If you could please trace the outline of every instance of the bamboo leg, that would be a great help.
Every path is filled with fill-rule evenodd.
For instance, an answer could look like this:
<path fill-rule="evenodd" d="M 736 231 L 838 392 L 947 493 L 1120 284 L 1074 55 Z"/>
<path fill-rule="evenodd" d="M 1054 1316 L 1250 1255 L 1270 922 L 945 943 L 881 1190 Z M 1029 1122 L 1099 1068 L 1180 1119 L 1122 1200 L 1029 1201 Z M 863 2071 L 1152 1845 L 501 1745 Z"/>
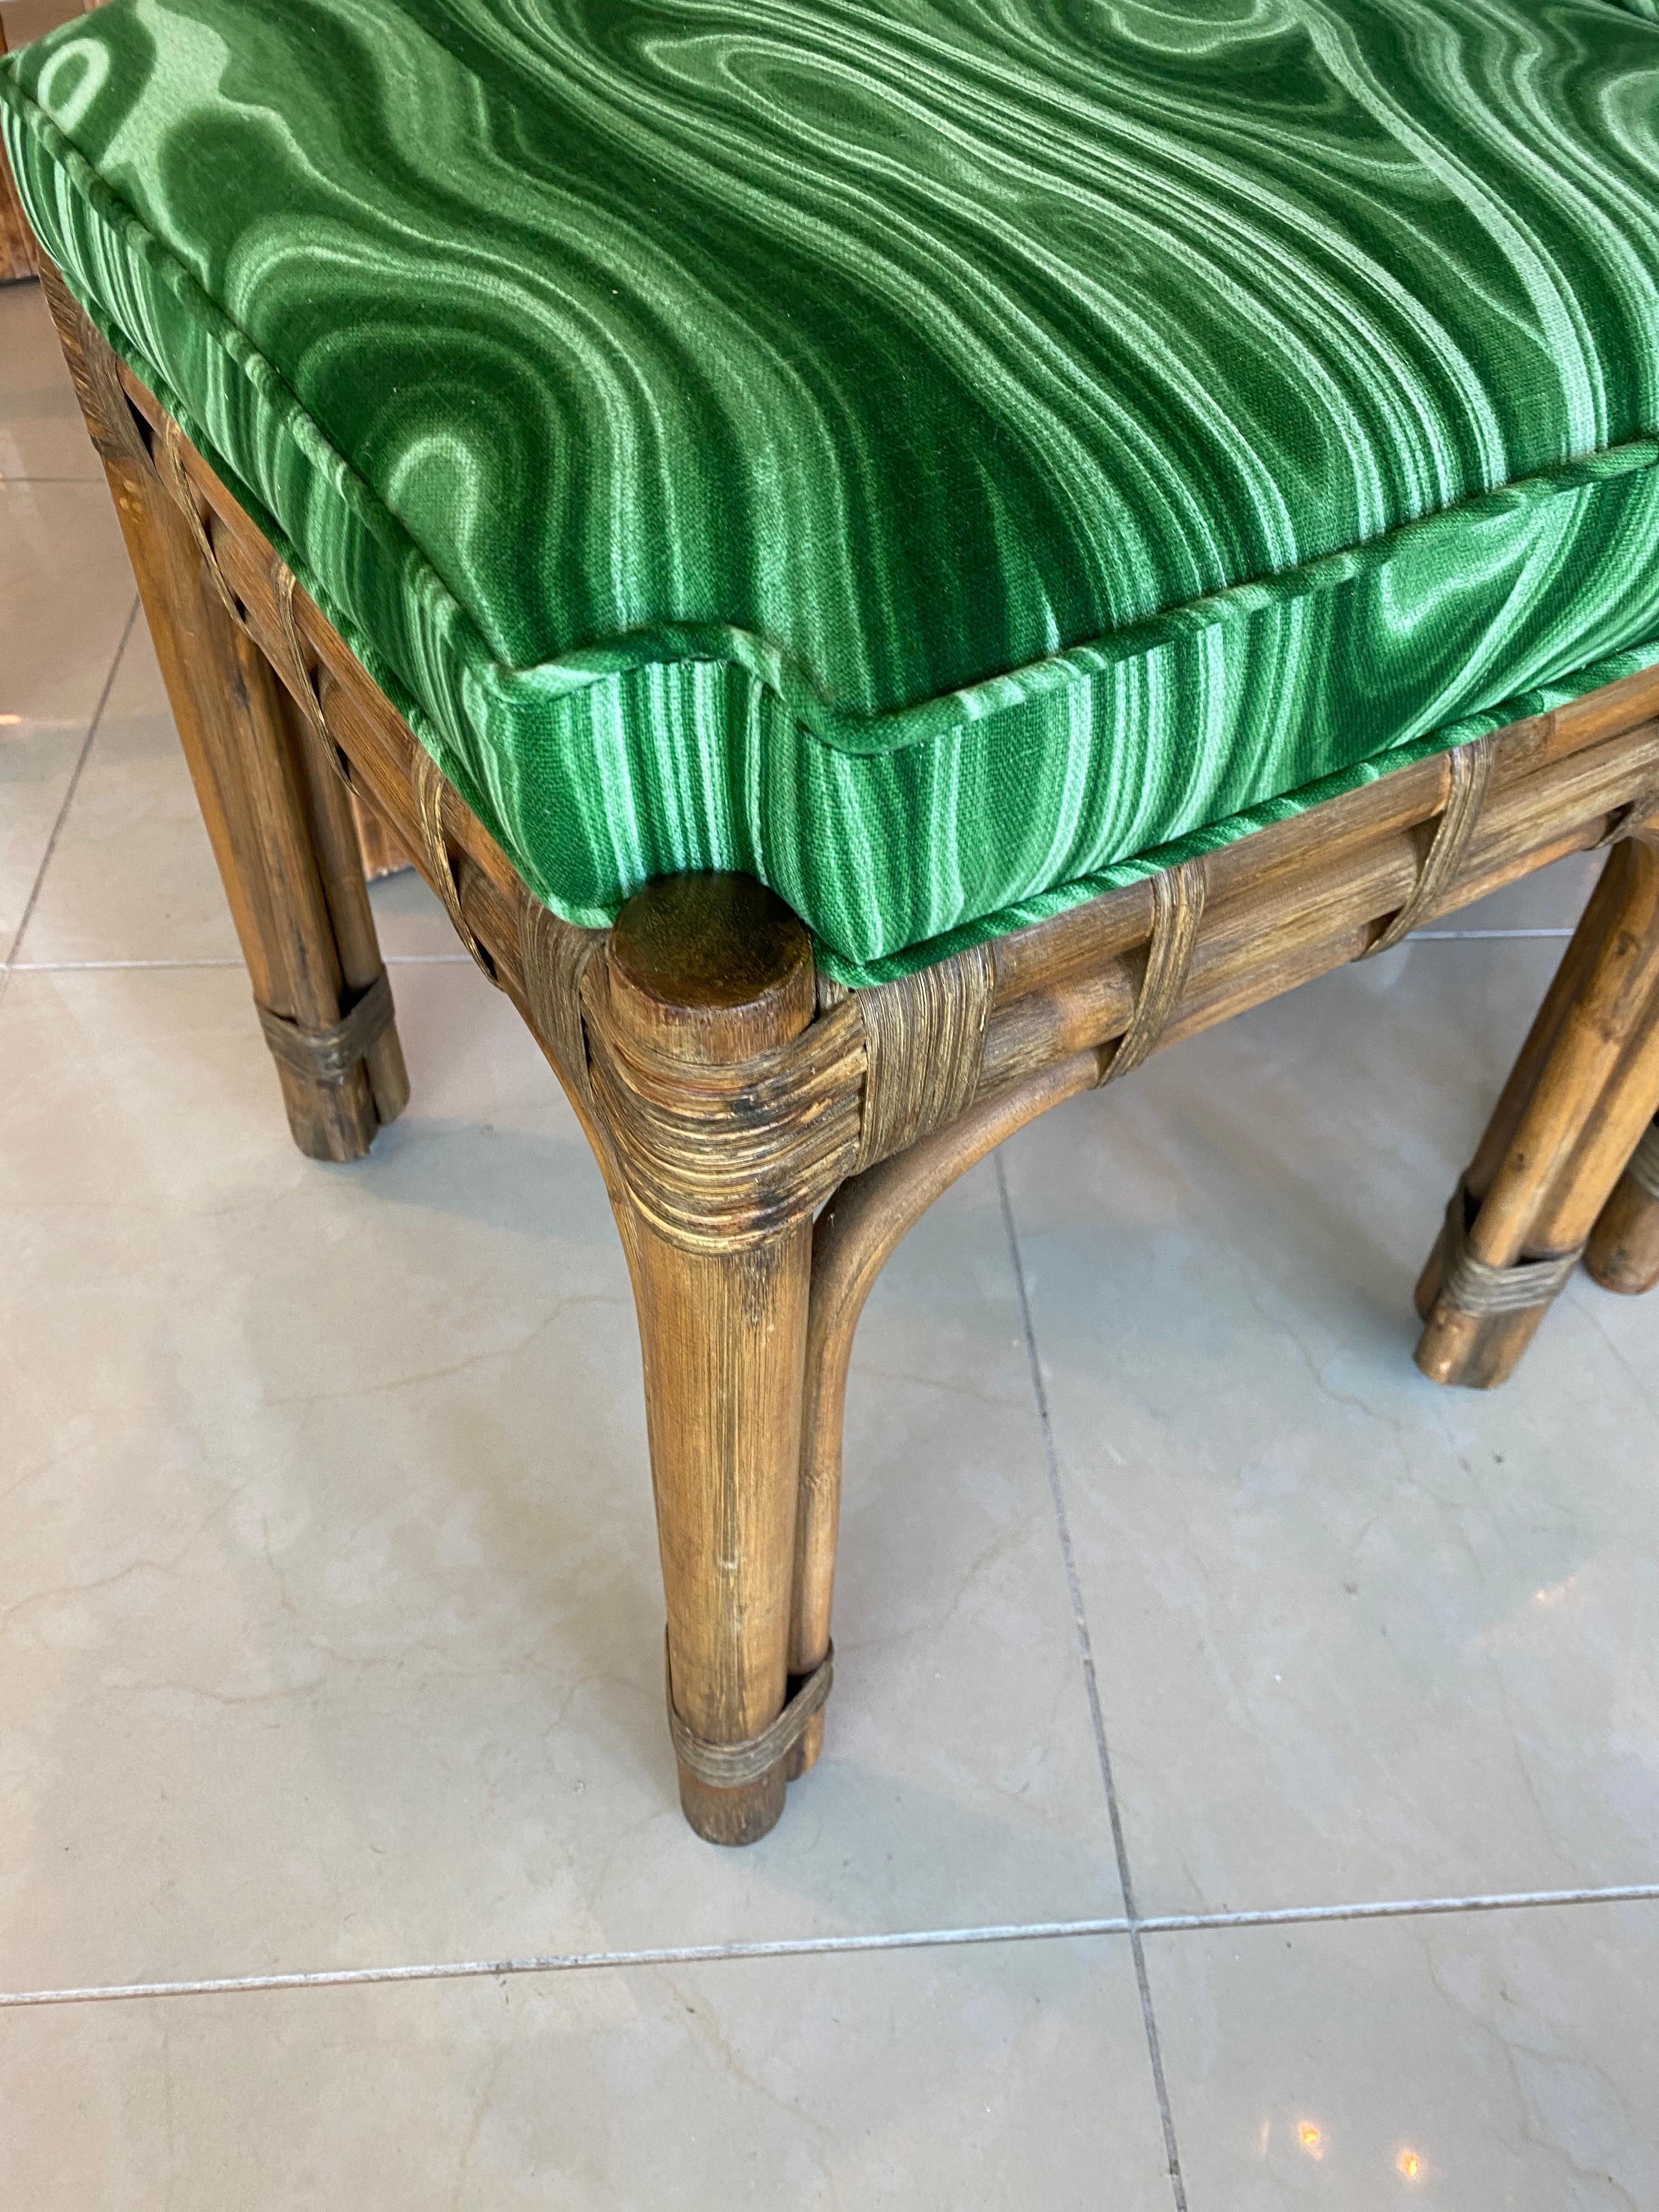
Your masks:
<path fill-rule="evenodd" d="M 1628 1165 L 1598 1218 L 1585 1252 L 1587 1271 L 1604 1287 L 1626 1296 L 1644 1293 L 1659 1283 L 1659 1194 L 1655 1194 L 1653 1170 L 1644 1162 Z M 1638 1150 L 1659 1152 L 1659 1123 L 1650 1124 L 1651 1139 L 1645 1133 Z"/>
<path fill-rule="evenodd" d="M 1478 1271 L 1515 1269 L 1534 1261 L 1570 1260 L 1583 1246 L 1659 1097 L 1659 1024 L 1652 1018 L 1659 982 L 1659 860 L 1645 841 L 1634 837 L 1615 847 L 1465 1181 L 1467 1249 Z M 1431 1254 L 1417 1294 L 1425 1326 L 1417 1352 L 1418 1365 L 1435 1381 L 1485 1389 L 1506 1380 L 1534 1333 L 1554 1292 L 1510 1310 L 1472 1310 L 1447 1280 L 1448 1224 Z"/>
<path fill-rule="evenodd" d="M 309 1156 L 345 1162 L 364 1155 L 379 1126 L 399 1111 L 408 1092 L 395 1031 L 386 1025 L 353 1054 L 354 1031 L 342 1026 L 384 977 L 344 797 L 298 739 L 283 691 L 265 660 L 221 601 L 185 514 L 164 487 L 115 376 L 112 361 L 51 269 L 42 277 L 93 438 L 106 470 L 177 726 L 231 908 L 296 1143 Z"/>
<path fill-rule="evenodd" d="M 327 761 L 287 690 L 275 684 L 271 687 L 301 773 L 319 870 L 347 999 L 355 1002 L 376 984 L 384 969 L 365 874 L 358 820 L 361 811 L 331 760 Z M 410 1085 L 395 1024 L 389 1024 L 363 1057 L 379 1124 L 390 1124 L 409 1103 Z"/>
<path fill-rule="evenodd" d="M 629 1223 L 644 1364 L 648 1433 L 667 1615 L 668 1660 L 682 1807 L 692 1827 L 713 1843 L 748 1844 L 769 1831 L 783 1808 L 787 1747 L 756 1777 L 728 1788 L 707 1778 L 705 1749 L 750 1745 L 780 1717 L 789 1694 L 789 1612 L 811 1242 L 811 1208 L 777 1218 L 764 1204 L 767 1164 L 756 1158 L 757 1208 L 772 1225 L 748 1229 L 734 1219 L 730 1236 L 694 1235 L 642 1202 Z M 810 940 L 799 921 L 759 886 L 738 878 L 672 878 L 641 892 L 619 917 L 603 965 L 607 1018 L 619 1055 L 650 1062 L 672 1112 L 675 1070 L 733 1068 L 799 1036 L 812 1018 L 814 984 Z M 745 1107 L 739 1093 L 714 1142 L 744 1143 Z M 685 1164 L 653 1136 L 653 1152 L 670 1176 Z M 635 1110 L 624 1099 L 613 1120 Z"/>

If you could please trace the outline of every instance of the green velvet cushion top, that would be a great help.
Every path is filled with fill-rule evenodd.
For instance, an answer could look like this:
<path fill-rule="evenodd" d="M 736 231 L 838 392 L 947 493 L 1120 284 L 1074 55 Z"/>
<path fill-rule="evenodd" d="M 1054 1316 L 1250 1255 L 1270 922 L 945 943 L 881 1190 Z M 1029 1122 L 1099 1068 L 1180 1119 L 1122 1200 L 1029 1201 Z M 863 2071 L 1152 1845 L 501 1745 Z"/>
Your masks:
<path fill-rule="evenodd" d="M 1652 0 L 110 0 L 0 68 L 4 137 L 42 241 L 96 320 L 246 501 L 538 892 L 568 917 L 597 924 L 648 876 L 733 866 L 765 878 L 808 921 L 843 979 L 890 973 L 1226 839 L 1417 756 L 1659 657 L 1659 31 Z"/>

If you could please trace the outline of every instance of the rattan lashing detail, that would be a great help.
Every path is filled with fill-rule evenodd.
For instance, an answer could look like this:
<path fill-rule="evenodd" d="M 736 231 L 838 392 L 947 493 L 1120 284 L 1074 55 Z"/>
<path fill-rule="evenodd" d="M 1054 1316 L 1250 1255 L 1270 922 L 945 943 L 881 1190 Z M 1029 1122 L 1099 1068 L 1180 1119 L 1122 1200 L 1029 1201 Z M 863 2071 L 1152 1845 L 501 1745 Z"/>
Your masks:
<path fill-rule="evenodd" d="M 273 1056 L 299 1073 L 327 1084 L 340 1084 L 367 1055 L 392 1025 L 394 1012 L 389 979 L 384 968 L 339 1022 L 324 1030 L 308 1029 L 255 1001 L 266 1042 Z"/>
<path fill-rule="evenodd" d="M 787 1224 L 814 1212 L 854 1169 L 860 1140 L 864 1049 L 860 1018 L 849 1003 L 830 1010 L 793 1041 L 735 1066 L 706 1066 L 672 1055 L 625 1031 L 611 1016 L 607 966 L 600 960 L 589 968 L 584 994 L 587 1053 L 594 1100 L 611 1135 L 630 1194 L 641 1214 L 668 1240 L 689 1249 L 726 1251 L 764 1241 Z"/>
<path fill-rule="evenodd" d="M 1115 1046 L 1103 1060 L 1098 1086 L 1115 1080 L 1141 1065 L 1159 1042 L 1189 978 L 1206 900 L 1206 881 L 1204 860 L 1200 857 L 1152 878 L 1153 916 L 1141 981 L 1129 1022 Z"/>
<path fill-rule="evenodd" d="M 957 1121 L 978 1095 L 994 993 L 995 963 L 989 947 L 978 947 L 892 983 L 849 993 L 823 984 L 821 1018 L 769 1068 L 733 1070 L 730 1089 L 680 1060 L 648 1073 L 636 1052 L 595 1051 L 582 997 L 603 933 L 572 930 L 538 908 L 520 928 L 526 988 L 538 1028 L 574 1081 L 600 1104 L 640 1208 L 673 1241 L 708 1250 L 760 1240 L 782 1221 L 817 1209 L 840 1182 Z M 1162 1037 L 1188 981 L 1205 905 L 1202 860 L 1152 878 L 1153 918 L 1141 981 L 1129 1024 L 1115 1044 L 1101 1047 L 1102 1082 L 1117 1079 L 1143 1062 Z M 1479 830 L 1496 741 L 1484 738 L 1447 755 L 1449 787 L 1409 898 L 1379 929 L 1368 955 L 1395 944 L 1440 903 L 1460 874 Z M 1577 1253 L 1493 1270 L 1468 1254 L 1460 1223 L 1447 1234 L 1448 1303 L 1466 1313 L 1507 1312 L 1548 1302 L 1571 1272 Z M 444 823 L 445 782 L 434 763 L 417 750 L 410 775 L 416 821 L 432 878 L 465 945 L 493 982 L 496 963 L 465 920 Z M 188 443 L 175 421 L 164 416 L 152 465 L 184 517 L 211 587 L 241 629 L 248 619 L 222 567 L 185 460 Z M 292 571 L 274 557 L 270 567 L 285 679 L 331 761 L 339 762 L 299 631 Z M 305 1032 L 261 1009 L 272 1051 L 291 1066 L 331 1081 L 359 1010 L 332 1031 Z M 1640 832 L 1659 802 L 1651 778 L 1613 812 L 1605 842 Z M 1629 1170 L 1643 1189 L 1659 1198 L 1659 1139 L 1645 1139 Z M 757 1110 L 726 1119 L 728 1102 L 742 1094 Z M 605 1060 L 603 1085 L 592 1085 L 592 1066 Z"/>
<path fill-rule="evenodd" d="M 1478 1317 L 1517 1313 L 1550 1304 L 1570 1279 L 1583 1252 L 1582 1244 L 1565 1253 L 1516 1261 L 1503 1267 L 1481 1260 L 1468 1250 L 1467 1238 L 1472 1207 L 1466 1183 L 1461 1180 L 1448 1206 L 1442 1248 L 1441 1300 L 1459 1312 Z"/>
<path fill-rule="evenodd" d="M 1452 749 L 1446 756 L 1449 781 L 1449 793 L 1412 891 L 1403 905 L 1389 919 L 1360 957 L 1368 959 L 1395 945 L 1431 915 L 1460 874 L 1479 825 L 1494 759 L 1496 732 Z"/>
<path fill-rule="evenodd" d="M 986 948 L 975 948 L 927 971 L 865 991 L 823 993 L 819 1017 L 793 1042 L 734 1067 L 696 1066 L 621 1031 L 610 1018 L 603 963 L 588 969 L 586 1051 L 594 1098 L 615 1140 L 620 1164 L 635 1204 L 662 1235 L 689 1249 L 716 1250 L 760 1241 L 824 1203 L 843 1181 L 960 1119 L 977 1094 L 994 993 L 994 965 Z M 1103 1082 L 1139 1064 L 1158 1042 L 1189 976 L 1204 902 L 1204 862 L 1197 860 L 1154 879 L 1152 928 L 1140 990 L 1128 1025 L 1103 1067 Z"/>
<path fill-rule="evenodd" d="M 446 785 L 442 772 L 424 749 L 417 745 L 412 756 L 410 778 L 417 826 L 431 880 L 445 906 L 456 933 L 483 973 L 499 988 L 500 980 L 494 958 L 472 930 L 465 915 L 443 823 L 443 799 Z"/>
<path fill-rule="evenodd" d="M 709 1788 L 735 1789 L 757 1782 L 771 1772 L 795 1746 L 815 1715 L 823 1709 L 833 1684 L 834 1650 L 832 1643 L 823 1660 L 799 1682 L 775 1718 L 760 1734 L 735 1743 L 714 1743 L 696 1735 L 679 1715 L 674 1702 L 672 1658 L 665 1633 L 665 1680 L 668 1720 L 673 1747 L 683 1767 Z"/>
<path fill-rule="evenodd" d="M 854 1168 L 856 1173 L 913 1145 L 918 1139 L 955 1121 L 972 1101 L 980 1077 L 994 985 L 994 962 L 988 946 L 977 945 L 926 969 L 852 996 L 865 1041 L 866 1071 L 860 1141 Z"/>

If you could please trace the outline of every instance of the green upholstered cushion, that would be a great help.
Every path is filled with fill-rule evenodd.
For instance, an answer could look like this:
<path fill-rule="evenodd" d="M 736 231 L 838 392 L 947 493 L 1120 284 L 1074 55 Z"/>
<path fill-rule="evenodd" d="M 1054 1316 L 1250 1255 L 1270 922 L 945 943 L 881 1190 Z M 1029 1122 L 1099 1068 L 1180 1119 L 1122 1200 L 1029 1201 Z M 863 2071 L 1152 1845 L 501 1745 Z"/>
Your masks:
<path fill-rule="evenodd" d="M 0 76 L 6 142 L 43 241 L 96 320 L 258 514 L 538 892 L 569 918 L 599 923 L 647 877 L 685 867 L 739 867 L 766 879 L 813 926 L 831 969 L 856 981 L 1009 927 L 1659 656 L 1659 30 L 1650 0 L 113 0 L 11 58 Z"/>

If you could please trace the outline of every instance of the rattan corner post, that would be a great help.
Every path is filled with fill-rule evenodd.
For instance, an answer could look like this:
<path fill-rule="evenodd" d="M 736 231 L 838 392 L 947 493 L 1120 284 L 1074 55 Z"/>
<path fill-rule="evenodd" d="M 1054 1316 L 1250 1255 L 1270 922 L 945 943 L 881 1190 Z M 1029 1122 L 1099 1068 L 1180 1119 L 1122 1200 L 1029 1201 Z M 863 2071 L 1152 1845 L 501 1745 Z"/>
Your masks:
<path fill-rule="evenodd" d="M 1212 854 L 887 985 L 850 994 L 816 973 L 809 933 L 774 896 L 745 878 L 696 875 L 647 884 L 607 933 L 573 929 L 543 907 L 243 509 L 46 269 L 46 291 L 119 511 L 297 1142 L 320 1158 L 356 1158 L 404 1103 L 405 1082 L 351 828 L 350 799 L 378 816 L 431 883 L 485 975 L 514 1000 L 568 1093 L 606 1179 L 636 1292 L 667 1617 L 666 1696 L 684 1813 L 699 1834 L 726 1844 L 753 1841 L 778 1819 L 787 1784 L 817 1759 L 833 1663 L 830 1622 L 844 1395 L 852 1339 L 868 1291 L 899 1237 L 946 1187 L 1015 1129 L 1068 1097 L 1129 1073 L 1151 1051 L 1390 943 L 1421 922 L 1571 852 L 1611 842 L 1610 860 L 1451 1210 L 1419 1293 L 1426 1322 L 1419 1362 L 1439 1379 L 1485 1385 L 1506 1374 L 1588 1240 L 1651 1238 L 1642 1134 L 1659 1104 L 1659 862 L 1644 826 L 1659 790 L 1659 671 L 1632 677 L 1455 752 L 1425 759 Z"/>

